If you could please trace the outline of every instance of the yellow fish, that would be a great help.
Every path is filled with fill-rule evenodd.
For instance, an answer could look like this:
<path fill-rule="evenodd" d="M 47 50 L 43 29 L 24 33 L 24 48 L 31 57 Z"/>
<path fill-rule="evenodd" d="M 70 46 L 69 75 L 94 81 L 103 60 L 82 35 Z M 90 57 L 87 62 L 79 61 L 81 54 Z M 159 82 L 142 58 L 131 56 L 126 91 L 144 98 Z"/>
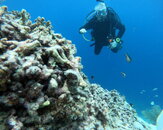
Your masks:
<path fill-rule="evenodd" d="M 127 62 L 129 63 L 133 60 L 132 59 L 128 54 L 127 52 L 125 55 L 125 57 Z"/>

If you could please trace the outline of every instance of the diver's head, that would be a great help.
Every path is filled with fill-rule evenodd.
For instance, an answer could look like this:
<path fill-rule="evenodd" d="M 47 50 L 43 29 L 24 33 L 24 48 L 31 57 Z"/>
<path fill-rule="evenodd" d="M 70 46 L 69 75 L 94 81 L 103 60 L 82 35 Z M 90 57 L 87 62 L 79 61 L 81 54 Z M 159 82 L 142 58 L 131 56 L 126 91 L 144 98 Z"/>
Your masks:
<path fill-rule="evenodd" d="M 107 17 L 107 8 L 105 4 L 106 3 L 100 2 L 99 4 L 95 6 L 95 8 L 97 20 L 102 21 Z"/>

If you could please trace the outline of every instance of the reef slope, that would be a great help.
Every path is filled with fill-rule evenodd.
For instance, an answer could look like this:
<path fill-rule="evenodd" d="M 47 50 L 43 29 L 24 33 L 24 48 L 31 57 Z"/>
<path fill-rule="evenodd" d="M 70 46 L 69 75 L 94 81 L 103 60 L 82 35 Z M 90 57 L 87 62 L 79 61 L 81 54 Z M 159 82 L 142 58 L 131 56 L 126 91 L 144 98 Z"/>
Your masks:
<path fill-rule="evenodd" d="M 60 34 L 55 33 L 52 29 L 51 23 L 43 18 L 39 17 L 33 23 L 30 19 L 30 15 L 25 10 L 19 11 L 7 11 L 7 7 L 4 6 L 0 8 L 0 85 L 0 126 L 1 130 L 11 129 L 14 130 L 61 130 L 118 130 L 151 130 L 152 127 L 139 118 L 137 116 L 135 111 L 126 101 L 124 97 L 119 94 L 116 90 L 109 91 L 104 89 L 99 85 L 95 84 L 90 84 L 83 72 L 82 73 L 81 57 L 75 56 L 76 52 L 76 47 L 71 41 L 66 39 Z"/>

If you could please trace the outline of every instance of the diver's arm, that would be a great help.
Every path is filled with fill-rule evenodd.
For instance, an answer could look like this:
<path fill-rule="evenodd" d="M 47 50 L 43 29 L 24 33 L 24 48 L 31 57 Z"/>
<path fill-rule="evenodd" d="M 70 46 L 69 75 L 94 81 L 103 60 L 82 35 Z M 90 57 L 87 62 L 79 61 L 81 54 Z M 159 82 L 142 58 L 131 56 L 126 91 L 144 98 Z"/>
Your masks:
<path fill-rule="evenodd" d="M 82 34 L 86 33 L 88 29 L 91 29 L 91 23 L 89 22 L 87 23 L 81 27 L 79 29 L 79 33 Z"/>
<path fill-rule="evenodd" d="M 123 35 L 125 31 L 125 26 L 123 24 L 119 23 L 116 25 L 116 27 L 119 31 L 116 37 L 121 38 Z"/>
<path fill-rule="evenodd" d="M 113 20 L 113 26 L 117 29 L 119 30 L 117 35 L 114 37 L 121 38 L 122 37 L 125 31 L 125 27 L 121 22 L 119 16 L 115 13 L 117 12 L 111 11 L 113 12 L 108 13 L 110 12 L 107 13 L 110 14 L 109 17 L 111 20 L 112 22 Z"/>
<path fill-rule="evenodd" d="M 87 30 L 92 29 L 95 22 L 95 18 L 92 18 L 92 19 L 88 21 L 85 25 L 82 26 L 78 29 L 81 30 L 83 28 Z"/>

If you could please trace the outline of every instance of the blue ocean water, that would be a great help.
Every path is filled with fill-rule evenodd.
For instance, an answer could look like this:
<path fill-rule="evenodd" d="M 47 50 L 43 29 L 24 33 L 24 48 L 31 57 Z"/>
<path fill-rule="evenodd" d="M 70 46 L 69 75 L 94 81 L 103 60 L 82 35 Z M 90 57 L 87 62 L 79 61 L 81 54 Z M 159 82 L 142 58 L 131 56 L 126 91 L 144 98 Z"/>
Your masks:
<path fill-rule="evenodd" d="M 122 39 L 124 41 L 122 50 L 116 54 L 112 53 L 109 49 L 105 47 L 102 51 L 100 55 L 96 56 L 94 53 L 94 48 L 88 46 L 92 43 L 85 41 L 79 33 L 79 27 L 83 25 L 86 15 L 91 11 L 97 3 L 95 0 L 51 0 L 47 1 L 39 0 L 30 0 L 26 1 L 18 0 L 10 1 L 12 0 L 6 0 L 3 4 L 8 6 L 9 11 L 13 10 L 17 10 L 26 9 L 31 15 L 32 20 L 36 19 L 38 16 L 45 17 L 45 19 L 51 21 L 55 32 L 60 33 L 68 39 L 72 40 L 73 44 L 75 44 L 77 48 L 77 55 L 82 57 L 83 70 L 90 80 L 91 83 L 96 83 L 100 84 L 104 88 L 110 90 L 114 89 L 118 90 L 121 94 L 125 96 L 128 102 L 132 103 L 138 112 L 147 108 L 151 106 L 151 101 L 154 101 L 156 105 L 159 105 L 163 108 L 163 40 L 163 1 L 161 0 L 153 1 L 155 0 L 143 0 L 139 1 L 127 0 L 105 0 L 108 6 L 112 7 L 117 13 L 121 19 L 122 23 L 126 26 L 126 31 Z M 124 55 L 127 52 L 132 58 L 132 63 L 127 63 Z M 121 72 L 125 72 L 127 76 L 125 78 L 121 76 Z M 144 92 L 143 94 L 139 93 L 143 90 Z M 94 76 L 94 79 L 91 79 L 91 76 Z"/>

